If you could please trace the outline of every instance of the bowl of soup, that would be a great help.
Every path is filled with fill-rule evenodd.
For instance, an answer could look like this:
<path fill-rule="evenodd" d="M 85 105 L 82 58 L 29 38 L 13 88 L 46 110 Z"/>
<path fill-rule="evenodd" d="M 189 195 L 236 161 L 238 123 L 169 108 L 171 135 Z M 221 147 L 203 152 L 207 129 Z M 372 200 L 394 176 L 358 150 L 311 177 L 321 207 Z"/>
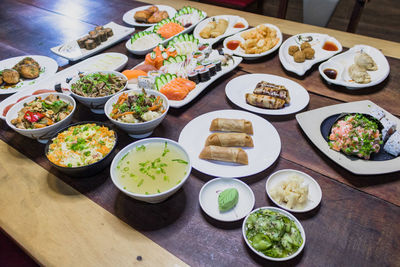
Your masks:
<path fill-rule="evenodd" d="M 183 147 L 173 140 L 161 138 L 147 138 L 130 144 L 120 151 L 115 157 L 111 165 L 110 174 L 113 182 L 118 189 L 127 195 L 138 200 L 150 203 L 158 203 L 163 201 L 178 191 L 183 185 L 189 177 L 191 170 L 191 164 L 189 156 Z"/>

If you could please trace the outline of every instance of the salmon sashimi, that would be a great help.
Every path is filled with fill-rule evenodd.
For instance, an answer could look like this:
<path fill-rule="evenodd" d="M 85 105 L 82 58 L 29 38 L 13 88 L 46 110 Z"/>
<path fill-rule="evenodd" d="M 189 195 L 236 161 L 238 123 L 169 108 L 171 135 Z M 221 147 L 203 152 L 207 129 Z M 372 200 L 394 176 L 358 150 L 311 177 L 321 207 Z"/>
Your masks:
<path fill-rule="evenodd" d="M 157 30 L 157 34 L 158 32 L 163 38 L 168 39 L 183 31 L 184 29 L 184 27 L 178 24 L 173 22 L 170 22 L 165 24 Z"/>
<path fill-rule="evenodd" d="M 184 78 L 175 78 L 175 79 L 169 82 L 163 86 L 160 90 L 160 92 L 164 94 L 169 100 L 181 100 L 185 98 L 189 92 L 195 88 L 196 87 L 196 83 L 192 81 L 188 80 Z"/>

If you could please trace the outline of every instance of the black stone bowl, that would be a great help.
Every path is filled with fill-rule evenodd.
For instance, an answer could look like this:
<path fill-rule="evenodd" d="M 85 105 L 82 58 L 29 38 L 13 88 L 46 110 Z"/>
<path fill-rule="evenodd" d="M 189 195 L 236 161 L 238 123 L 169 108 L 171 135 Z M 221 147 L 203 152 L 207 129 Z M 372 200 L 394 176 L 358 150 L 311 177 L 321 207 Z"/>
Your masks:
<path fill-rule="evenodd" d="M 341 114 L 336 114 L 331 116 L 327 118 L 321 123 L 320 130 L 323 137 L 328 143 L 329 141 L 329 136 L 333 127 L 337 122 L 338 121 L 342 119 L 346 116 L 349 115 L 353 115 L 360 114 L 377 123 L 379 131 L 382 133 L 383 128 L 384 128 L 382 124 L 379 120 L 372 116 L 368 114 L 360 113 L 339 113 Z M 384 151 L 382 143 L 380 150 L 376 153 L 372 153 L 370 158 L 369 161 L 381 161 L 390 160 L 396 157 Z M 348 155 L 340 151 L 340 153 L 341 153 L 352 159 L 360 159 L 359 157 L 355 156 Z"/>
<path fill-rule="evenodd" d="M 117 133 L 112 125 L 108 123 L 92 121 L 85 121 L 83 122 L 75 123 L 63 128 L 56 133 L 50 138 L 45 147 L 45 152 L 46 158 L 50 163 L 53 167 L 66 174 L 73 177 L 89 177 L 94 175 L 100 172 L 104 169 L 111 163 L 117 144 L 118 138 Z M 48 150 L 53 138 L 54 138 L 60 133 L 66 130 L 70 127 L 78 125 L 88 124 L 89 123 L 93 123 L 100 126 L 104 126 L 114 131 L 115 137 L 115 143 L 113 147 L 109 153 L 104 157 L 100 160 L 92 164 L 78 167 L 64 167 L 57 165 L 50 161 L 47 157 Z"/>

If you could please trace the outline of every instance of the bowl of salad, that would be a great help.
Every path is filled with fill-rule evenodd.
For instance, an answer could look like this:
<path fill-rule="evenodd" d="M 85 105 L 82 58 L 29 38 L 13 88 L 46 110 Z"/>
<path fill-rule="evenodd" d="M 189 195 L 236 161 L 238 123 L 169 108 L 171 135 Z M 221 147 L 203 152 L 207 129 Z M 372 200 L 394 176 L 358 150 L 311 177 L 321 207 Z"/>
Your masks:
<path fill-rule="evenodd" d="M 118 127 L 127 132 L 131 137 L 138 138 L 145 138 L 152 134 L 153 130 L 160 124 L 167 114 L 169 107 L 168 99 L 162 94 L 157 91 L 147 91 L 140 89 L 133 89 L 118 94 L 109 99 L 104 107 L 104 111 L 109 120 Z"/>
<path fill-rule="evenodd" d="M 91 111 L 97 114 L 103 114 L 104 110 L 104 104 L 114 95 L 126 89 L 128 84 L 128 80 L 125 75 L 116 71 L 97 71 L 93 72 L 86 72 L 82 74 L 77 75 L 70 81 L 70 85 L 71 95 L 81 103 L 91 109 Z"/>
<path fill-rule="evenodd" d="M 252 211 L 243 221 L 242 232 L 246 243 L 253 252 L 266 259 L 274 261 L 283 261 L 291 259 L 295 257 L 303 250 L 306 240 L 305 232 L 299 221 L 290 213 L 282 209 L 274 207 L 262 207 Z"/>
<path fill-rule="evenodd" d="M 75 112 L 76 103 L 72 97 L 61 93 L 54 93 L 45 93 L 28 97 L 17 103 L 9 110 L 6 116 L 6 121 L 9 127 L 20 134 L 33 139 L 37 139 L 39 142 L 46 143 L 49 138 L 59 129 L 66 126 L 71 122 L 73 113 Z"/>
<path fill-rule="evenodd" d="M 86 121 L 73 124 L 63 128 L 53 135 L 46 145 L 45 150 L 45 154 L 51 165 L 62 172 L 75 177 L 86 177 L 95 175 L 107 167 L 110 163 L 117 144 L 117 134 L 109 124 L 101 122 Z"/>

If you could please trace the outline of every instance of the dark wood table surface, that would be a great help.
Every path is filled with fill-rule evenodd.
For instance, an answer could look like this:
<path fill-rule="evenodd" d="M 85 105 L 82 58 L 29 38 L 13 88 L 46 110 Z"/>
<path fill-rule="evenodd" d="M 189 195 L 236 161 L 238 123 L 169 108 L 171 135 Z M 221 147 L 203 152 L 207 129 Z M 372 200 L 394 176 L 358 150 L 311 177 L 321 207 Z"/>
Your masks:
<path fill-rule="evenodd" d="M 306 266 L 400 266 L 400 228 L 397 224 L 400 220 L 400 172 L 377 176 L 357 176 L 345 170 L 323 155 L 305 136 L 296 121 L 294 115 L 286 116 L 263 116 L 278 130 L 282 143 L 281 155 L 271 167 L 256 175 L 241 179 L 251 186 L 255 194 L 257 207 L 274 205 L 265 194 L 265 179 L 275 171 L 288 168 L 302 171 L 314 177 L 320 185 L 323 193 L 322 203 L 314 210 L 304 214 L 294 214 L 302 223 L 307 235 L 307 241 L 304 251 L 293 260 L 279 264 L 263 260 L 248 249 L 242 237 L 241 230 L 242 221 L 235 223 L 222 223 L 214 220 L 201 211 L 198 202 L 198 193 L 205 182 L 213 178 L 193 170 L 189 180 L 180 191 L 165 202 L 155 205 L 140 202 L 123 195 L 111 182 L 108 168 L 95 178 L 73 179 L 51 168 L 43 156 L 44 145 L 17 134 L 7 127 L 6 122 L 0 121 L 0 138 L 125 222 L 190 265 L 199 266 L 301 265 Z M 85 33 L 96 25 L 100 25 L 112 21 L 122 24 L 122 16 L 126 11 L 144 4 L 135 1 L 75 0 L 52 1 L 48 0 L 1 0 L 0 5 L 0 60 L 15 56 L 30 54 L 39 54 L 54 58 L 63 69 L 72 63 L 50 52 L 50 48 Z M 269 73 L 287 77 L 302 84 L 310 93 L 310 102 L 306 110 L 361 99 L 369 99 L 399 116 L 400 112 L 399 106 L 400 92 L 397 84 L 400 68 L 400 59 L 388 58 L 391 68 L 391 74 L 385 82 L 362 93 L 356 93 L 329 86 L 322 81 L 315 67 L 301 78 L 284 71 L 276 53 L 255 62 L 243 62 L 235 70 L 219 79 L 211 85 L 192 102 L 183 108 L 170 110 L 166 118 L 151 136 L 177 140 L 182 129 L 190 120 L 207 112 L 223 109 L 239 109 L 225 97 L 225 86 L 232 79 L 240 75 L 251 73 Z M 0 237 L 0 265 L 28 266 L 36 264 L 3 233 Z M 88 120 L 106 121 L 106 116 L 94 114 L 79 104 L 73 121 Z M 126 68 L 130 68 L 142 61 L 143 57 L 132 56 L 126 49 L 123 41 L 104 52 L 120 52 L 130 57 Z M 135 140 L 119 130 L 120 140 L 118 150 Z"/>

